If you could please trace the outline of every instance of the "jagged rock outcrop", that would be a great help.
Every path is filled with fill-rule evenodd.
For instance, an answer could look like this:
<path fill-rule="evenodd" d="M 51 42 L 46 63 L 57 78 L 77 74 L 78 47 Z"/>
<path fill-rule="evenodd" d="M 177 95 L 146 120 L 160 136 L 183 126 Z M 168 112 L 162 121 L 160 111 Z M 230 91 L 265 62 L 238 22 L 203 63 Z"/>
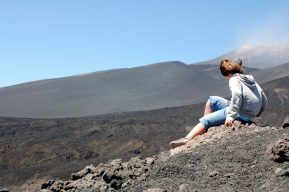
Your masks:
<path fill-rule="evenodd" d="M 46 191 L 60 192 L 65 191 L 77 191 L 93 189 L 94 191 L 98 191 L 102 192 L 105 191 L 118 190 L 124 188 L 137 182 L 145 180 L 149 172 L 153 166 L 158 157 L 150 157 L 143 159 L 140 157 L 136 157 L 127 162 L 123 162 L 119 159 L 112 160 L 105 164 L 100 164 L 95 167 L 92 165 L 87 166 L 82 170 L 78 172 L 71 175 L 71 180 L 67 181 L 55 181 L 50 180 L 42 185 L 43 192 Z"/>
<path fill-rule="evenodd" d="M 287 138 L 281 139 L 274 144 L 269 146 L 268 149 L 269 152 L 272 160 L 276 162 L 283 163 L 281 162 L 289 161 L 289 137 Z"/>

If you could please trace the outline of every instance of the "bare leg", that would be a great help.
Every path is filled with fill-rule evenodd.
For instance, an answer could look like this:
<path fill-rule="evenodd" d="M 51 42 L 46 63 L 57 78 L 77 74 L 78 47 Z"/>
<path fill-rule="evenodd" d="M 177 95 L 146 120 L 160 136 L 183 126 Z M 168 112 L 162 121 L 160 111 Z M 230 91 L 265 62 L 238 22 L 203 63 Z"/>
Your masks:
<path fill-rule="evenodd" d="M 204 134 L 206 131 L 204 124 L 198 123 L 190 132 L 185 138 L 182 138 L 171 142 L 170 145 L 173 149 L 174 148 L 184 145 L 190 140 L 194 138 L 199 135 Z M 210 99 L 206 102 L 204 110 L 204 116 L 205 116 L 213 112 L 210 101 Z"/>
<path fill-rule="evenodd" d="M 205 116 L 213 112 L 211 105 L 210 100 L 208 100 L 205 105 L 204 113 L 204 117 Z"/>
<path fill-rule="evenodd" d="M 186 144 L 188 141 L 192 139 L 198 135 L 200 135 L 206 132 L 205 126 L 203 124 L 199 123 L 190 131 L 190 133 L 184 138 L 182 138 L 171 142 L 170 144 L 171 148 L 175 148 Z"/>
<path fill-rule="evenodd" d="M 188 138 L 186 139 L 190 140 L 194 138 L 199 135 L 204 134 L 206 131 L 205 127 L 202 123 L 198 123 L 190 132 L 185 138 Z"/>

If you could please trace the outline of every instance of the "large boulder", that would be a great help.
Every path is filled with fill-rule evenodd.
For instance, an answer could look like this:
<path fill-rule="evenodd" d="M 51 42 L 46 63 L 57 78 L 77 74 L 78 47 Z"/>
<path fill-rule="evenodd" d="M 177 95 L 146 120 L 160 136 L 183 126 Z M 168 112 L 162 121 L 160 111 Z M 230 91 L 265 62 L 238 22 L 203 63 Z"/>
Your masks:
<path fill-rule="evenodd" d="M 281 162 L 289 161 L 289 138 L 283 138 L 285 139 L 280 139 L 280 140 L 273 144 L 268 147 L 268 151 L 271 159 L 276 162 L 283 163 Z"/>

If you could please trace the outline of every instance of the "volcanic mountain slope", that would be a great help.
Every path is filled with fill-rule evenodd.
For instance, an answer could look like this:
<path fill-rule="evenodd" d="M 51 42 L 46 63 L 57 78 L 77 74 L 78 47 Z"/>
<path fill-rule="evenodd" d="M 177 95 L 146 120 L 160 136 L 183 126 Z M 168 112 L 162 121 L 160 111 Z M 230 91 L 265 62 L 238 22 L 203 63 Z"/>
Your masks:
<path fill-rule="evenodd" d="M 261 118 L 257 118 L 256 121 L 259 125 L 269 125 L 271 126 L 280 125 L 285 117 L 289 115 L 289 76 L 286 77 L 271 81 L 262 85 L 262 87 L 266 94 L 268 98 L 268 105 Z"/>
<path fill-rule="evenodd" d="M 289 55 L 288 54 L 289 50 L 289 46 L 288 44 L 280 45 L 276 44 L 278 45 L 246 45 L 232 51 L 214 59 L 198 63 L 196 64 L 219 64 L 220 60 L 224 59 L 225 58 L 240 58 L 244 61 L 245 65 L 251 68 L 257 68 L 261 69 L 272 68 L 285 63 L 288 63 L 289 59 Z"/>
<path fill-rule="evenodd" d="M 198 120 L 198 118 L 202 116 L 204 103 L 149 111 L 120 113 L 79 118 L 43 119 L 0 118 L 0 186 L 5 186 L 10 188 L 14 186 L 16 192 L 24 184 L 24 189 L 30 185 L 39 185 L 39 180 L 54 178 L 63 179 L 68 178 L 70 173 L 78 170 L 89 164 L 96 164 L 110 160 L 108 159 L 121 158 L 126 161 L 131 157 L 139 155 L 147 157 L 169 149 L 168 143 L 172 140 L 176 139 L 185 135 Z M 285 116 L 289 116 L 288 99 L 288 83 L 289 77 L 284 78 L 267 83 L 262 86 L 267 94 L 269 101 L 269 106 L 261 118 L 256 119 L 257 124 L 263 126 L 279 126 L 282 122 Z"/>
<path fill-rule="evenodd" d="M 285 63 L 287 64 L 280 65 L 276 67 L 262 70 L 257 70 L 253 72 L 252 73 L 256 79 L 259 83 L 263 83 L 278 79 L 289 76 L 289 63 Z"/>
<path fill-rule="evenodd" d="M 166 62 L 142 67 L 95 73 L 79 76 L 39 81 L 0 89 L 0 116 L 13 117 L 27 117 L 48 118 L 73 117 L 86 116 L 116 112 L 146 110 L 167 107 L 179 106 L 202 102 L 210 95 L 228 96 L 229 92 L 225 81 L 216 65 L 188 65 L 178 62 Z M 276 69 L 267 70 L 262 73 L 258 69 L 246 68 L 246 73 L 258 73 L 257 79 L 258 81 L 263 82 L 276 78 L 288 75 L 289 71 L 288 64 Z M 270 78 L 273 71 L 275 70 L 274 77 Z"/>
<path fill-rule="evenodd" d="M 200 103 L 208 95 L 214 94 L 223 95 L 228 92 L 223 79 L 217 80 L 209 76 L 204 72 L 197 70 L 192 66 L 186 65 L 180 62 L 165 62 L 141 67 L 94 73 L 78 76 L 39 81 L 8 87 L 0 89 L 0 116 L 9 117 L 24 117 L 49 118 L 78 117 L 120 112 L 146 110 L 185 105 L 195 103 Z"/>
<path fill-rule="evenodd" d="M 246 64 L 246 62 L 243 67 L 244 67 L 245 74 L 249 74 L 254 76 L 255 80 L 260 84 L 272 81 L 272 80 L 276 80 L 281 78 L 289 76 L 289 63 L 284 64 L 271 68 L 261 70 L 256 68 L 248 68 Z M 204 72 L 208 75 L 218 80 L 220 80 L 224 79 L 220 72 L 219 65 L 207 64 L 209 65 L 194 65 L 193 67 Z"/>
<path fill-rule="evenodd" d="M 262 46 L 258 47 L 246 46 L 212 60 L 205 62 L 188 65 L 177 61 L 166 62 L 126 69 L 118 69 L 99 72 L 55 79 L 42 80 L 3 88 L 0 89 L 0 116 L 5 117 L 48 118 L 82 117 L 117 112 L 140 111 L 187 105 L 206 101 L 208 95 L 217 95 L 225 97 L 229 95 L 227 84 L 219 72 L 218 65 L 221 59 L 225 57 L 235 57 L 244 56 L 244 67 L 246 67 L 246 73 L 255 75 L 258 82 L 263 83 L 289 75 L 288 54 L 288 46 L 279 46 Z"/>

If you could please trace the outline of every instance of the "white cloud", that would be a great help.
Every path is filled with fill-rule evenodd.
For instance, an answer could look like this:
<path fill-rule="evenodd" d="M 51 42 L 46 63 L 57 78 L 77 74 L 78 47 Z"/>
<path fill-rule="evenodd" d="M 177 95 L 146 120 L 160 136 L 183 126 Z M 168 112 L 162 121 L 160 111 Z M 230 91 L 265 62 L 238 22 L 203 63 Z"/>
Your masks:
<path fill-rule="evenodd" d="M 270 17 L 265 18 L 261 21 L 256 21 L 252 23 L 243 25 L 238 28 L 240 29 L 237 30 L 235 39 L 237 46 L 248 45 L 257 45 L 280 44 L 289 44 L 289 14 L 284 12 L 283 13 L 279 12 L 275 14 L 272 13 Z"/>

